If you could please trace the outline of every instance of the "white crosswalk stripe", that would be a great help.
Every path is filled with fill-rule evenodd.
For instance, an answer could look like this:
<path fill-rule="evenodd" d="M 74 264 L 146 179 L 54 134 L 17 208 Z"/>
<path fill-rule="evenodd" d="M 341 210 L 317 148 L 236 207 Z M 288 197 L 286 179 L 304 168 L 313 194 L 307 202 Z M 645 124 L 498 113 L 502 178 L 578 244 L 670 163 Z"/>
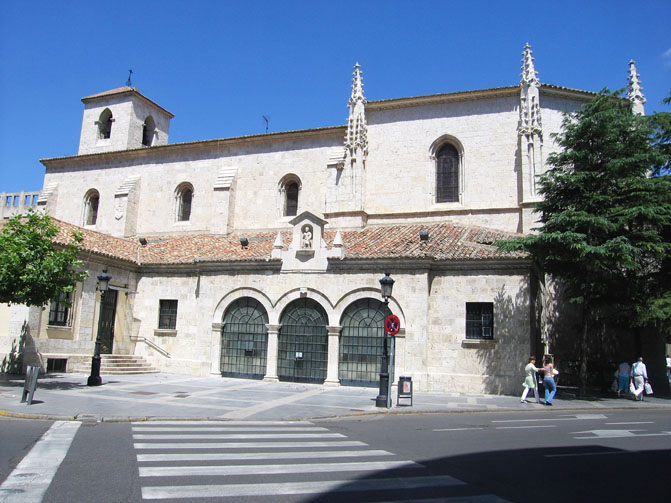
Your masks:
<path fill-rule="evenodd" d="M 40 439 L 0 486 L 0 503 L 40 503 L 55 475 L 61 463 L 65 457 L 82 422 L 55 421 L 51 427 Z"/>
<path fill-rule="evenodd" d="M 231 503 L 245 497 L 269 502 L 281 494 L 286 502 L 294 496 L 302 502 L 305 495 L 335 494 L 346 493 L 348 501 L 364 501 L 381 491 L 398 497 L 387 500 L 401 502 L 420 496 L 416 491 L 425 491 L 425 502 L 468 501 L 474 503 L 500 503 L 505 501 L 493 495 L 449 495 L 450 491 L 465 487 L 465 482 L 444 474 L 429 474 L 424 466 L 414 461 L 398 459 L 392 452 L 371 448 L 363 442 L 350 440 L 345 436 L 314 425 L 306 421 L 284 422 L 167 422 L 133 423 L 133 438 L 138 462 L 142 496 L 146 500 L 169 500 L 211 498 Z"/>

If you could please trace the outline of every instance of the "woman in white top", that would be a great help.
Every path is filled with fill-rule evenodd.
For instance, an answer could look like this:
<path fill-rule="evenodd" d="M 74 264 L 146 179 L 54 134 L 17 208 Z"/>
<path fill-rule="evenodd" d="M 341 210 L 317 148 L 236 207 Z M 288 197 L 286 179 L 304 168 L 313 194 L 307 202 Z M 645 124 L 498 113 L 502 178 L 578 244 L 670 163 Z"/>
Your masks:
<path fill-rule="evenodd" d="M 646 366 L 643 362 L 643 358 L 639 357 L 637 361 L 632 365 L 631 370 L 631 376 L 633 380 L 636 389 L 634 395 L 634 400 L 638 400 L 643 401 L 643 394 L 645 383 L 648 382 L 647 370 Z"/>
<path fill-rule="evenodd" d="M 527 403 L 526 398 L 530 389 L 534 389 L 534 396 L 537 403 L 540 403 L 540 399 L 537 386 L 537 380 L 536 373 L 540 370 L 535 366 L 536 358 L 533 356 L 531 356 L 528 363 L 525 368 L 525 379 L 523 383 L 524 390 L 521 399 L 521 403 Z"/>

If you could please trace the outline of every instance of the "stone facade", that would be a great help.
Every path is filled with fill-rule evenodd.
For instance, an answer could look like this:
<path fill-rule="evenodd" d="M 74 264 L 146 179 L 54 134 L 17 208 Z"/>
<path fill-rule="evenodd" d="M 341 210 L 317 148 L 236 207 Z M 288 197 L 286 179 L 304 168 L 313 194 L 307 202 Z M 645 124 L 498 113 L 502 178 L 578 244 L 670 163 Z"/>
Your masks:
<path fill-rule="evenodd" d="M 23 191 L 19 192 L 13 193 L 0 192 L 0 220 L 5 220 L 18 215 L 22 215 L 31 209 L 37 209 L 37 206 L 40 193 L 38 192 L 30 192 Z"/>
<path fill-rule="evenodd" d="M 412 375 L 417 390 L 516 393 L 528 355 L 544 353 L 537 283 L 530 260 L 522 254 L 500 252 L 492 243 L 530 230 L 534 225 L 535 178 L 544 171 L 547 156 L 556 149 L 551 136 L 560 130 L 563 112 L 574 110 L 593 97 L 592 93 L 539 83 L 529 46 L 523 52 L 522 80 L 519 86 L 377 101 L 365 100 L 361 68 L 356 64 L 346 126 L 174 144 L 167 143 L 171 114 L 130 87 L 86 97 L 79 155 L 43 160 L 46 172 L 39 204 L 63 229 L 62 240 L 74 228 L 84 232 L 84 254 L 91 275 L 77 290 L 67 326 L 49 326 L 49 309 L 41 310 L 36 326 L 40 357 L 80 361 L 93 352 L 100 309 L 95 277 L 106 268 L 117 293 L 114 327 L 114 353 L 142 355 L 160 370 L 195 375 L 217 374 L 322 382 L 329 386 L 353 381 L 370 385 L 378 376 L 383 314 L 393 312 L 402 322 L 394 347 L 394 375 Z M 388 306 L 381 302 L 379 280 L 387 270 L 396 282 Z M 291 334 L 292 316 L 307 316 L 316 324 L 303 335 Z M 0 335 L 0 355 L 8 352 L 16 333 Z M 255 313 L 259 322 L 240 321 L 243 313 Z M 301 344 L 313 335 L 319 341 L 306 349 Z M 94 219 L 90 219 L 91 194 L 96 194 Z M 456 154 L 444 159 L 445 144 Z M 449 184 L 450 198 L 438 194 Z M 112 119 L 109 138 L 100 124 L 109 126 Z M 147 146 L 148 122 L 153 135 Z"/>

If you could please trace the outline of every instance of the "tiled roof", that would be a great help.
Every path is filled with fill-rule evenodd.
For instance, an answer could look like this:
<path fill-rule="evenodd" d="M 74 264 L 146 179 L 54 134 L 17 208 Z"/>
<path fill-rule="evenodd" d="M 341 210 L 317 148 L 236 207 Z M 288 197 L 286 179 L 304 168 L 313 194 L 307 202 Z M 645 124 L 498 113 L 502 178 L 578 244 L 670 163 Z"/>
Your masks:
<path fill-rule="evenodd" d="M 346 258 L 356 259 L 383 258 L 425 258 L 439 261 L 458 260 L 477 260 L 511 258 L 519 258 L 526 255 L 519 253 L 510 253 L 502 252 L 496 247 L 492 245 L 493 241 L 511 239 L 515 234 L 472 226 L 462 226 L 446 223 L 435 224 L 410 224 L 386 226 L 371 226 L 358 231 L 342 232 Z M 425 242 L 420 241 L 419 234 L 423 229 L 429 232 L 429 239 Z"/>
<path fill-rule="evenodd" d="M 202 262 L 253 261 L 265 261 L 270 258 L 277 232 L 260 232 L 226 235 L 200 234 L 175 236 L 171 237 L 148 238 L 148 244 L 141 249 L 141 260 L 143 264 L 180 264 Z M 240 237 L 246 237 L 249 242 L 249 246 L 243 247 L 240 242 Z M 291 240 L 287 231 L 283 237 L 285 242 Z"/>
<path fill-rule="evenodd" d="M 445 223 L 429 224 L 403 224 L 384 226 L 370 226 L 360 230 L 341 231 L 345 259 L 426 259 L 436 261 L 488 260 L 524 258 L 526 254 L 503 252 L 491 244 L 497 240 L 512 239 L 516 234 L 472 226 L 462 226 Z M 84 237 L 82 251 L 133 263 L 138 263 L 138 249 L 140 264 L 147 265 L 193 264 L 199 262 L 249 262 L 270 260 L 277 231 L 239 233 L 226 235 L 194 234 L 148 237 L 146 245 L 141 246 L 137 238 L 118 238 L 55 220 L 61 231 L 55 241 L 65 244 L 74 230 L 80 231 Z M 285 251 L 291 241 L 291 230 L 281 232 Z M 336 231 L 326 231 L 324 240 L 331 248 Z M 429 231 L 429 239 L 425 242 L 420 241 L 419 232 L 423 230 Z M 242 248 L 240 237 L 247 237 L 249 244 Z"/>
<path fill-rule="evenodd" d="M 71 242 L 71 237 L 73 232 L 79 232 L 83 235 L 82 250 L 85 252 L 129 262 L 136 262 L 136 255 L 137 241 L 135 240 L 114 237 L 109 235 L 76 226 L 56 219 L 52 219 L 59 229 L 59 233 L 53 240 L 58 244 L 64 245 Z"/>
<path fill-rule="evenodd" d="M 133 94 L 138 96 L 142 99 L 150 103 L 156 107 L 164 112 L 172 118 L 174 115 L 170 112 L 164 108 L 140 93 L 137 88 L 128 86 L 124 86 L 119 88 L 114 89 L 87 96 L 80 100 L 85 103 L 88 101 L 95 100 L 101 98 L 117 95 L 129 94 Z"/>
<path fill-rule="evenodd" d="M 113 89 L 87 96 L 81 99 L 84 100 L 93 99 L 103 97 L 110 96 L 127 92 L 138 92 L 136 88 L 128 86 L 124 86 L 122 87 Z"/>

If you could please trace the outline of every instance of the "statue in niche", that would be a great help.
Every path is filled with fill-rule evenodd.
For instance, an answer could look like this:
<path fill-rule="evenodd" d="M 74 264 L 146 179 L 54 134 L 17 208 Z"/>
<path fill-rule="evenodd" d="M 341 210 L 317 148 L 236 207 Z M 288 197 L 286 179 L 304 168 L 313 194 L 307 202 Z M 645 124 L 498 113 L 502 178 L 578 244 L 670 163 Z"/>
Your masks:
<path fill-rule="evenodd" d="M 313 230 L 311 226 L 307 225 L 302 227 L 301 249 L 312 249 L 313 239 Z"/>

